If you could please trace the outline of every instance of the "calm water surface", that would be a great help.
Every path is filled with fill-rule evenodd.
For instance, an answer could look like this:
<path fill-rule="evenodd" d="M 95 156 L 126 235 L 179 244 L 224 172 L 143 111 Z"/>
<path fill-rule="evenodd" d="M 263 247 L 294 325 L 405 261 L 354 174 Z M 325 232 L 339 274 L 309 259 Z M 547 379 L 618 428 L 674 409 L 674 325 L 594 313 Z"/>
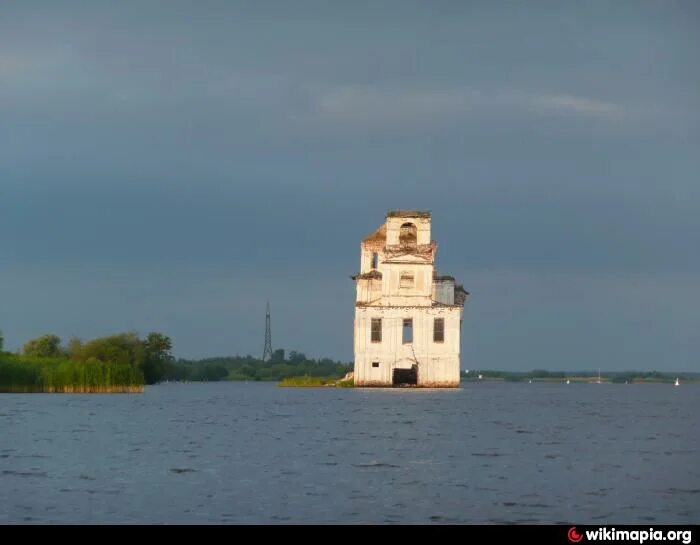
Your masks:
<path fill-rule="evenodd" d="M 700 387 L 660 385 L 529 384 L 467 383 L 459 390 L 292 389 L 264 383 L 215 383 L 207 384 L 166 384 L 147 388 L 143 395 L 0 395 L 0 522 L 103 523 L 136 522 L 196 523 L 369 522 L 422 523 L 674 523 L 700 523 Z"/>

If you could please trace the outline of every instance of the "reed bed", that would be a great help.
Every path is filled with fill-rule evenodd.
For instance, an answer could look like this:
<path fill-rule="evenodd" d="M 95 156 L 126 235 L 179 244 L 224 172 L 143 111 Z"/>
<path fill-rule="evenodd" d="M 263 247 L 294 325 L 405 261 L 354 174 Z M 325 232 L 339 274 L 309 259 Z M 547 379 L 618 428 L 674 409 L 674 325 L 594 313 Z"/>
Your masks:
<path fill-rule="evenodd" d="M 136 393 L 143 392 L 144 379 L 142 373 L 131 365 L 126 363 L 106 363 L 92 358 L 84 362 L 58 358 L 34 358 L 5 353 L 0 355 L 0 392 L 11 393 Z"/>

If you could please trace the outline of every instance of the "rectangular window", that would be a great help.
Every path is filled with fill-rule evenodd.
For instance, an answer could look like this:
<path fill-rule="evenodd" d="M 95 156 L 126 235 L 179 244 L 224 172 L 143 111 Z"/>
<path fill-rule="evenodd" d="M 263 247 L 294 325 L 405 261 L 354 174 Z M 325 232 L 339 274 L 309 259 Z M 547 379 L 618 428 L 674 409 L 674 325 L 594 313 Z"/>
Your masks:
<path fill-rule="evenodd" d="M 374 368 L 378 368 L 379 366 L 379 362 L 372 362 L 372 367 Z"/>
<path fill-rule="evenodd" d="M 434 342 L 439 343 L 444 342 L 444 318 L 434 318 Z"/>
<path fill-rule="evenodd" d="M 403 319 L 403 333 L 402 337 L 403 341 L 403 344 L 409 344 L 413 342 L 413 338 L 412 319 Z"/>
<path fill-rule="evenodd" d="M 371 342 L 381 343 L 382 339 L 382 322 L 381 318 L 371 318 Z"/>
<path fill-rule="evenodd" d="M 400 288 L 413 288 L 414 284 L 414 277 L 413 273 L 403 272 L 400 275 Z"/>

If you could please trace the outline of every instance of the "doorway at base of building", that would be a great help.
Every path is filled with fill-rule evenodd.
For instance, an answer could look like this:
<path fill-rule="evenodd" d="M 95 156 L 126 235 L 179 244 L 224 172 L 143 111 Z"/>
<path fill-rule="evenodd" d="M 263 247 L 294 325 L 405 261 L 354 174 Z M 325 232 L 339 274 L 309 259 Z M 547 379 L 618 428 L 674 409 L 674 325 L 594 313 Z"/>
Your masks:
<path fill-rule="evenodd" d="M 417 365 L 414 364 L 410 369 L 395 368 L 393 371 L 392 380 L 392 385 L 395 387 L 405 387 L 416 386 L 418 381 L 418 376 Z"/>

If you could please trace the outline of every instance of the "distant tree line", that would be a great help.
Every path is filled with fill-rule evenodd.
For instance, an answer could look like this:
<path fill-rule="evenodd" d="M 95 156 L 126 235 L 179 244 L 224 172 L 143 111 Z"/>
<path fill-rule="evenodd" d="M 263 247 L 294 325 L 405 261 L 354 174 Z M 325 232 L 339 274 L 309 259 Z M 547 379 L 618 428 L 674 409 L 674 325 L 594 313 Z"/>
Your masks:
<path fill-rule="evenodd" d="M 351 364 L 332 360 L 327 358 L 317 359 L 308 358 L 303 352 L 291 351 L 286 359 L 284 349 L 277 349 L 267 362 L 251 356 L 218 357 L 195 360 L 180 359 L 170 366 L 165 376 L 165 380 L 182 381 L 217 381 L 221 380 L 244 381 L 278 381 L 286 378 L 301 376 L 331 378 L 336 379 L 341 378 L 352 368 Z"/>
<path fill-rule="evenodd" d="M 525 380 L 545 380 L 580 379 L 585 378 L 593 380 L 598 378 L 598 371 L 575 371 L 571 372 L 551 371 L 540 369 L 523 372 L 511 371 L 483 370 L 461 371 L 462 380 L 479 380 L 479 374 L 483 379 L 502 380 L 512 382 L 517 382 Z M 677 376 L 689 380 L 696 380 L 700 378 L 700 373 L 687 372 L 678 374 L 672 373 L 664 373 L 657 371 L 626 371 L 624 372 L 602 372 L 600 376 L 603 381 L 615 383 L 650 382 L 673 382 Z"/>

